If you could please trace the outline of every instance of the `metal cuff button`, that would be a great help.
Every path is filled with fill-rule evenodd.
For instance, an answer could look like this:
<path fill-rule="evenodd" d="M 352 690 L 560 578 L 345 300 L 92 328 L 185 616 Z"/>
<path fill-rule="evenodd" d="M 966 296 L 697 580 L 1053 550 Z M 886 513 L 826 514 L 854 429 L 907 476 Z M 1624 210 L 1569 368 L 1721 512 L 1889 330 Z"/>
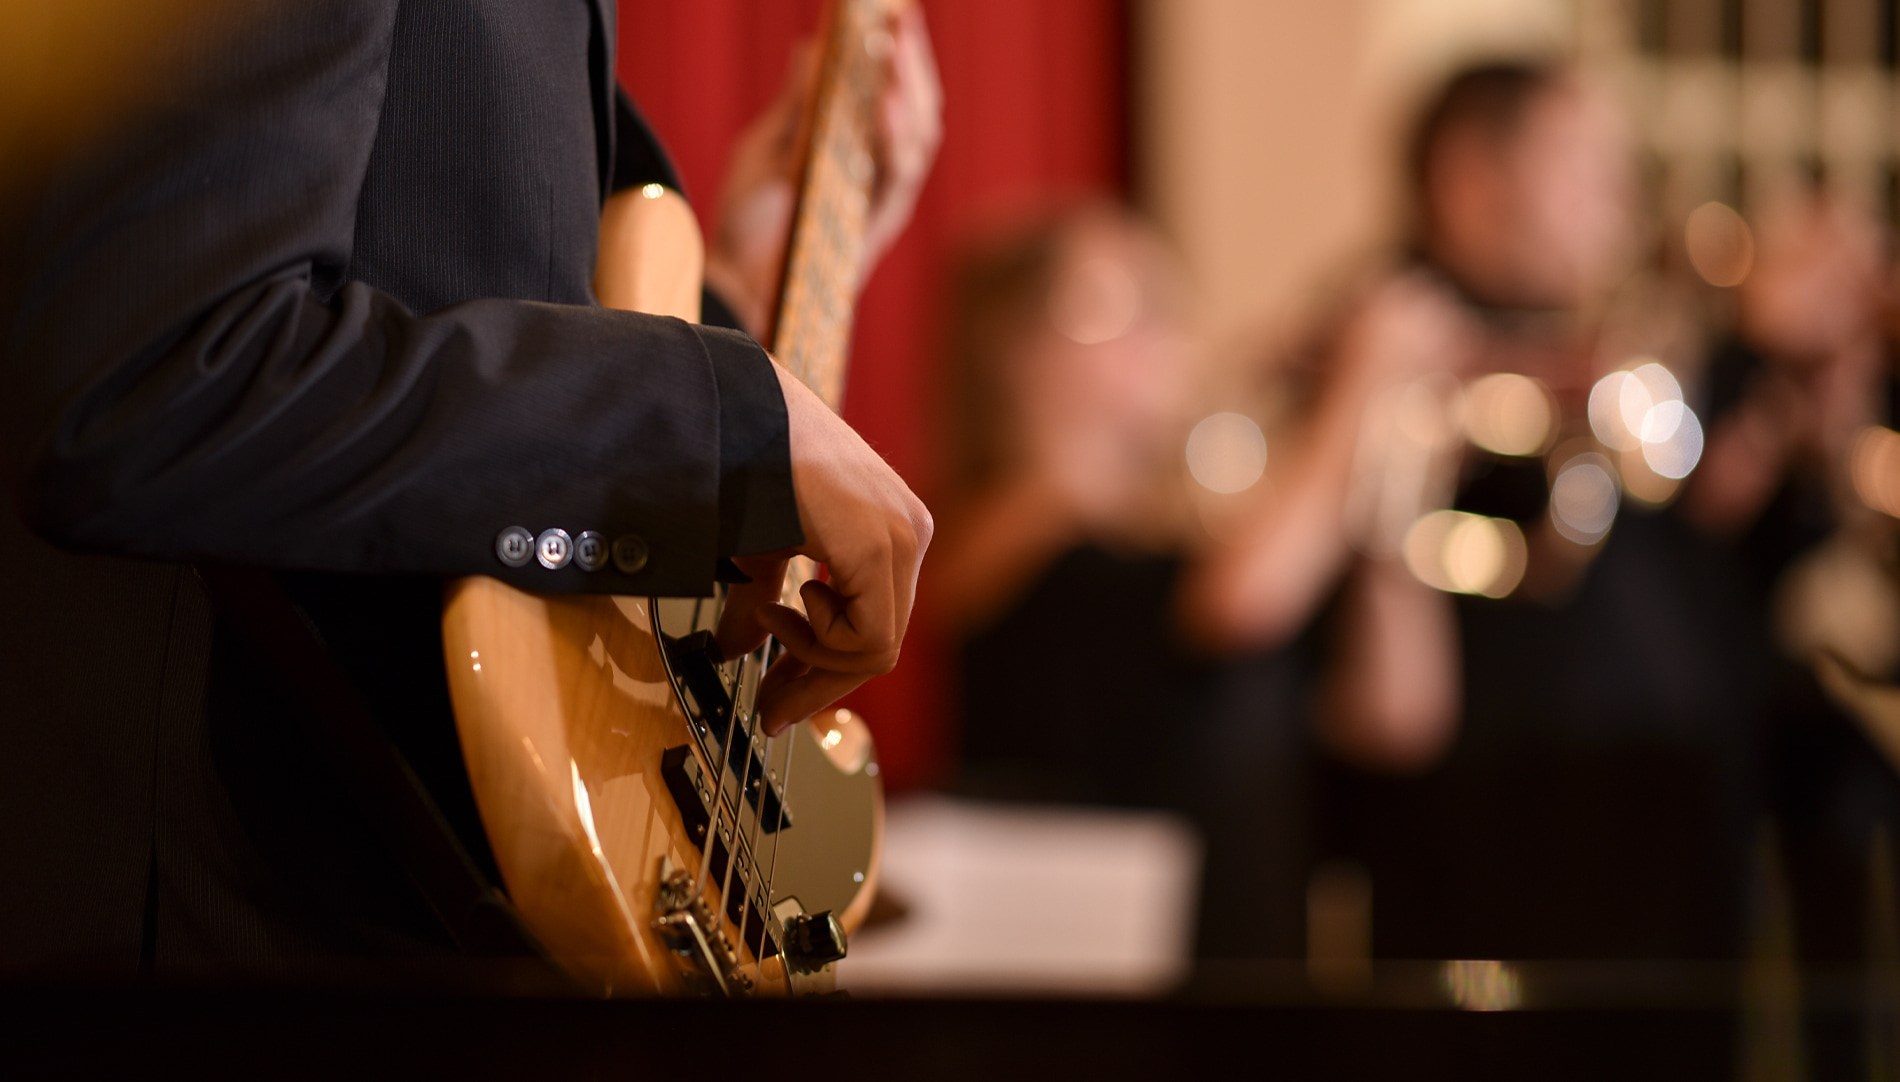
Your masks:
<path fill-rule="evenodd" d="M 615 540 L 612 547 L 612 559 L 617 569 L 624 574 L 635 574 L 644 568 L 648 561 L 649 550 L 644 540 L 639 535 L 630 534 L 619 537 Z"/>
<path fill-rule="evenodd" d="M 559 528 L 550 528 L 540 534 L 535 543 L 535 556 L 542 566 L 551 570 L 558 569 L 566 565 L 573 556 L 573 544 L 569 534 Z"/>
<path fill-rule="evenodd" d="M 495 542 L 495 553 L 500 562 L 509 567 L 516 568 L 524 566 L 534 556 L 535 538 L 528 530 L 519 526 L 509 526 L 499 533 Z"/>
<path fill-rule="evenodd" d="M 574 541 L 574 561 L 582 570 L 590 572 L 600 570 L 609 561 L 609 547 L 603 535 L 596 531 L 588 530 L 579 534 Z"/>

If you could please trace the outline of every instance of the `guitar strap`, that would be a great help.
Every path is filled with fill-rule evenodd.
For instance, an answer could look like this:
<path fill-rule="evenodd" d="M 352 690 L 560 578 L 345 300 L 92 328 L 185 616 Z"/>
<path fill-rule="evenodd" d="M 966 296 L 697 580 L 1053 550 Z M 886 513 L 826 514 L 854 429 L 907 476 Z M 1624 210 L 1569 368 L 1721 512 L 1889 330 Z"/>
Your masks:
<path fill-rule="evenodd" d="M 545 952 L 525 928 L 509 898 L 484 875 L 407 759 L 377 723 L 369 706 L 323 644 L 318 632 L 273 575 L 261 570 L 201 566 L 197 571 L 220 614 L 245 636 L 260 661 L 307 707 L 309 734 L 366 818 L 378 825 L 387 848 L 458 947 L 464 954 L 486 958 L 530 958 L 548 962 Z M 545 967 L 551 976 L 559 971 L 549 962 Z"/>

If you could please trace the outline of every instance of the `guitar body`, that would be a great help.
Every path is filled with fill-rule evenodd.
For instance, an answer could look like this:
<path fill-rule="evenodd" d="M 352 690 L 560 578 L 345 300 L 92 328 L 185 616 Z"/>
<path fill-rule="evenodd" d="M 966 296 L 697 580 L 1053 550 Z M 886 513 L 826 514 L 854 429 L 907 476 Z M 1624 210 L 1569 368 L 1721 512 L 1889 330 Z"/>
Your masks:
<path fill-rule="evenodd" d="M 703 849 L 667 780 L 667 751 L 686 748 L 707 780 L 718 771 L 698 750 L 670 679 L 653 626 L 651 600 L 595 595 L 532 595 L 487 578 L 470 578 L 451 587 L 444 622 L 451 688 L 471 783 L 508 892 L 528 927 L 557 961 L 587 987 L 605 994 L 684 994 L 713 984 L 695 971 L 700 960 L 680 954 L 656 928 L 664 869 L 697 872 Z M 772 743 L 776 771 L 791 778 L 791 825 L 756 847 L 757 864 L 776 860 L 769 906 L 795 901 L 805 913 L 834 912 L 848 933 L 863 921 L 876 884 L 883 801 L 862 723 L 832 716 L 826 725 L 802 725 Z M 728 915 L 720 932 L 737 953 L 738 967 L 763 991 L 784 987 L 783 974 L 772 961 L 760 972 L 760 960 Z M 724 875 L 709 877 L 710 911 L 722 911 Z M 740 812 L 740 833 L 754 835 L 757 816 Z M 831 753 L 856 743 L 855 760 Z M 857 730 L 825 747 L 830 733 Z"/>
<path fill-rule="evenodd" d="M 606 995 L 820 991 L 830 987 L 830 952 L 792 949 L 803 921 L 829 913 L 844 934 L 861 923 L 876 888 L 883 798 L 867 729 L 846 710 L 831 711 L 772 740 L 746 730 L 752 688 L 768 659 L 765 651 L 723 664 L 697 648 L 716 619 L 716 602 L 584 595 L 540 596 L 480 576 L 457 581 L 448 590 L 443 627 L 450 688 L 469 777 L 506 888 L 526 925 L 552 957 L 584 986 Z M 653 187 L 616 196 L 604 211 L 598 295 L 609 306 L 696 318 L 704 250 L 691 211 L 675 193 Z"/>

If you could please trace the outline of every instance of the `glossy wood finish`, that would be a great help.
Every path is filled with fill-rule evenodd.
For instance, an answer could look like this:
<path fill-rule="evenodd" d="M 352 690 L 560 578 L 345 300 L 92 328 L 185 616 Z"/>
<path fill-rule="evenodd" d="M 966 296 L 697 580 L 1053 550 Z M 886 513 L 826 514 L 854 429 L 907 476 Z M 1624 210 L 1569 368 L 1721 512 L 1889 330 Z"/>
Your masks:
<path fill-rule="evenodd" d="M 603 995 L 684 992 L 674 959 L 653 930 L 661 860 L 694 871 L 701 861 L 660 771 L 663 751 L 692 741 L 661 662 L 647 600 L 596 595 L 537 597 L 488 578 L 469 578 L 453 585 L 443 621 L 450 682 L 471 783 L 508 890 L 530 930 L 572 975 Z M 833 909 L 849 933 L 863 922 L 875 890 L 881 843 L 882 797 L 874 761 L 863 724 L 828 713 L 817 723 L 801 726 L 770 752 L 776 765 L 792 754 L 788 791 L 794 822 L 771 853 L 773 904 L 795 896 L 810 911 Z M 770 962 L 758 982 L 764 993 L 779 991 Z M 706 889 L 717 904 L 721 885 L 715 878 Z M 738 827 L 755 835 L 749 816 Z"/>
<path fill-rule="evenodd" d="M 591 596 L 541 597 L 515 590 L 491 578 L 469 578 L 452 585 L 443 623 L 451 686 L 469 777 L 508 892 L 535 937 L 574 977 L 604 994 L 674 991 L 677 983 L 663 948 L 650 929 L 660 854 L 682 863 L 694 852 L 658 773 L 662 749 L 688 740 L 637 600 Z M 628 667 L 604 666 L 594 658 L 609 651 Z"/>
<path fill-rule="evenodd" d="M 703 243 L 692 208 L 680 194 L 655 184 L 624 191 L 609 199 L 603 209 L 600 233 L 600 252 L 594 283 L 596 296 L 603 307 L 677 316 L 692 321 L 698 321 L 705 259 Z"/>

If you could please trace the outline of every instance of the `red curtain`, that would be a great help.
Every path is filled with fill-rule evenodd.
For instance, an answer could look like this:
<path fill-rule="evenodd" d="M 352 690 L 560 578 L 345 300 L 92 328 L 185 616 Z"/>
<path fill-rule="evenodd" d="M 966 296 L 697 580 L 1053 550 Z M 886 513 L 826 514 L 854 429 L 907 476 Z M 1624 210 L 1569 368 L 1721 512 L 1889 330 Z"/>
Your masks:
<path fill-rule="evenodd" d="M 909 231 L 876 269 L 861 302 L 843 414 L 927 500 L 931 485 L 937 309 L 945 263 L 961 238 L 999 216 L 1078 193 L 1125 194 L 1127 139 L 1125 17 L 1123 0 L 947 0 L 923 3 L 945 90 L 945 140 Z M 814 32 L 823 0 L 620 0 L 618 74 L 671 151 L 704 221 L 713 209 L 733 136 L 774 96 L 784 80 L 793 44 Z M 950 668 L 926 611 L 917 613 L 899 670 L 864 687 L 848 701 L 874 724 L 887 783 L 897 789 L 938 780 L 949 764 L 953 717 Z"/>

